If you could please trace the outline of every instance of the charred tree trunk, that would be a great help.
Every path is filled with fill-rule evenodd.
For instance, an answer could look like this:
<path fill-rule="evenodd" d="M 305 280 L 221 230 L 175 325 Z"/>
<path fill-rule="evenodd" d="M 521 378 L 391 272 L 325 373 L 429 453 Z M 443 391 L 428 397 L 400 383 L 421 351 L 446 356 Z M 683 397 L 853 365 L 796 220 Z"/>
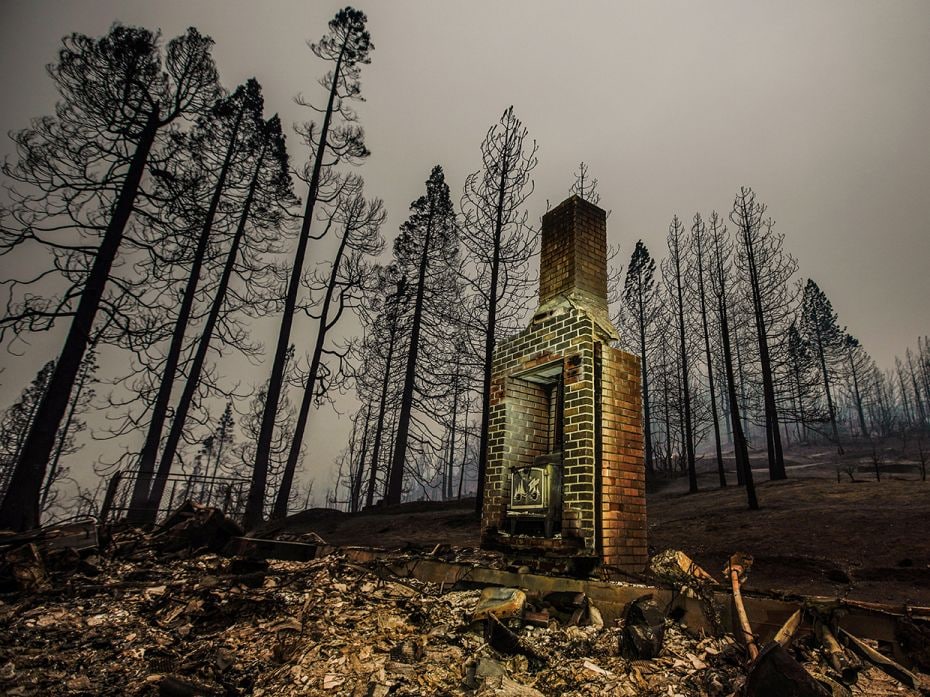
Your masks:
<path fill-rule="evenodd" d="M 370 429 L 371 408 L 370 403 L 366 409 L 365 421 L 355 475 L 351 481 L 350 504 L 350 512 L 357 513 L 360 507 L 362 479 L 364 472 L 365 453 L 366 453 Z"/>
<path fill-rule="evenodd" d="M 154 517 L 160 505 L 175 456 L 182 437 L 190 408 L 194 401 L 214 330 L 219 319 L 234 269 L 252 207 L 265 154 L 264 148 L 259 155 L 232 241 L 207 319 L 202 330 L 182 394 L 178 402 L 154 480 L 147 507 L 148 522 L 154 522 Z"/>
<path fill-rule="evenodd" d="M 327 334 L 332 325 L 329 321 L 329 312 L 335 291 L 340 265 L 349 240 L 349 233 L 346 229 L 334 259 L 320 313 L 317 335 L 302 399 L 285 467 L 275 500 L 272 517 L 281 518 L 286 516 L 289 496 L 302 446 L 310 409 L 316 388 L 317 376 L 321 363 Z"/>
<path fill-rule="evenodd" d="M 644 440 L 646 473 L 648 477 L 654 474 L 654 459 L 651 423 L 651 405 L 649 395 L 649 372 L 647 360 L 645 315 L 646 309 L 644 303 L 642 288 L 640 288 L 638 295 L 638 321 L 640 345 L 641 371 L 644 415 Z"/>
<path fill-rule="evenodd" d="M 466 399 L 466 406 L 464 422 L 465 424 L 463 436 L 463 454 L 460 466 L 459 478 L 457 494 L 457 499 L 461 500 L 463 492 L 464 476 L 467 458 L 468 434 L 469 436 L 468 421 L 469 412 L 468 407 L 468 402 Z"/>
<path fill-rule="evenodd" d="M 721 489 L 727 486 L 725 470 L 723 460 L 719 420 L 717 409 L 713 365 L 710 344 L 710 339 L 706 305 L 704 276 L 703 253 L 699 241 L 698 252 L 698 289 L 705 348 L 705 358 L 708 372 L 709 394 L 712 417 L 719 482 Z"/>
<path fill-rule="evenodd" d="M 801 373 L 799 368 L 796 364 L 793 369 L 793 373 L 795 378 L 795 385 L 797 390 L 798 408 L 798 412 L 800 423 L 800 428 L 798 435 L 800 441 L 806 441 L 808 436 L 806 419 L 803 400 L 803 391 L 801 379 Z"/>
<path fill-rule="evenodd" d="M 389 474 L 386 501 L 387 505 L 395 505 L 400 503 L 409 429 L 412 407 L 422 317 L 424 303 L 426 276 L 433 224 L 433 201 L 430 197 L 430 205 L 424 241 L 420 259 L 416 295 L 411 326 L 411 332 L 402 394 L 393 454 Z"/>
<path fill-rule="evenodd" d="M 724 362 L 726 371 L 728 398 L 730 406 L 731 426 L 733 431 L 734 449 L 738 479 L 746 486 L 748 505 L 751 510 L 758 510 L 759 506 L 754 486 L 753 476 L 749 459 L 747 442 L 743 431 L 739 412 L 740 408 L 736 393 L 730 337 L 726 307 L 724 302 L 719 302 L 718 309 L 721 326 L 721 335 L 724 352 Z"/>
<path fill-rule="evenodd" d="M 253 528 L 262 521 L 272 441 L 284 379 L 286 360 L 298 294 L 315 206 L 318 195 L 324 158 L 326 154 L 328 139 L 346 46 L 344 41 L 334 69 L 326 108 L 320 134 L 319 144 L 316 150 L 303 217 L 280 325 L 273 362 L 256 450 L 256 456 L 243 524 L 248 528 Z"/>
<path fill-rule="evenodd" d="M 461 367 L 461 354 L 458 353 L 456 359 L 456 366 L 453 387 L 453 408 L 451 418 L 450 434 L 448 459 L 446 468 L 447 474 L 445 479 L 446 485 L 443 495 L 444 499 L 449 500 L 452 498 L 452 480 L 453 474 L 456 431 L 458 411 L 460 375 Z"/>
<path fill-rule="evenodd" d="M 503 227 L 503 213 L 507 174 L 508 170 L 506 157 L 501 166 L 501 177 L 494 232 L 494 245 L 492 261 L 484 355 L 481 424 L 478 464 L 478 479 L 476 495 L 476 511 L 480 513 L 483 507 L 484 493 L 484 480 L 487 462 L 487 455 L 489 432 L 490 403 L 493 351 L 495 347 L 501 236 Z"/>
<path fill-rule="evenodd" d="M 390 328 L 387 354 L 384 374 L 382 380 L 375 434 L 370 463 L 369 478 L 366 499 L 366 506 L 372 506 L 374 502 L 374 495 L 377 478 L 384 428 L 387 399 L 398 328 L 397 323 L 398 316 L 395 310 Z M 398 301 L 401 295 L 401 287 L 398 283 Z"/>
<path fill-rule="evenodd" d="M 852 347 L 849 347 L 848 353 L 851 375 L 853 379 L 853 398 L 854 398 L 862 437 L 868 438 L 870 434 L 866 422 L 861 396 L 858 372 L 856 368 Z"/>
<path fill-rule="evenodd" d="M 759 285 L 759 275 L 751 242 L 747 233 L 744 235 L 749 263 L 752 294 L 763 387 L 763 394 L 768 451 L 770 480 L 781 480 L 787 478 L 784 463 L 780 432 L 778 426 L 777 408 L 774 389 L 773 372 L 770 358 L 765 317 Z"/>
<path fill-rule="evenodd" d="M 825 353 L 821 336 L 818 332 L 816 335 L 817 339 L 818 356 L 824 380 L 824 384 L 834 441 L 837 446 L 839 454 L 843 454 L 844 450 L 840 440 L 836 420 L 836 415 L 830 388 L 829 374 L 827 369 Z"/>
<path fill-rule="evenodd" d="M 675 279 L 678 305 L 677 310 L 677 320 L 679 332 L 679 345 L 681 365 L 681 376 L 684 422 L 684 429 L 683 434 L 689 483 L 689 493 L 696 493 L 698 489 L 696 470 L 694 446 L 694 437 L 692 421 L 688 364 L 688 355 L 686 349 L 684 314 L 684 302 L 680 263 L 680 252 L 677 248 L 674 256 L 675 272 Z"/>
<path fill-rule="evenodd" d="M 88 346 L 95 317 L 129 218 L 150 151 L 159 127 L 159 108 L 157 103 L 149 114 L 115 204 L 112 215 L 95 256 L 60 355 L 25 442 L 0 509 L 0 529 L 25 530 L 38 526 L 40 491 L 54 446 L 57 434 L 68 405 L 71 392 Z"/>
<path fill-rule="evenodd" d="M 214 221 L 230 167 L 245 106 L 244 102 L 240 106 L 215 187 L 203 223 L 175 323 L 147 433 L 139 459 L 138 472 L 133 491 L 128 519 L 136 523 L 155 518 L 155 512 L 148 509 L 155 463 L 170 405 L 172 388 L 176 379 L 186 333 L 190 319 Z"/>
<path fill-rule="evenodd" d="M 57 445 L 46 475 L 41 494 L 39 506 L 40 517 L 45 510 L 51 490 L 59 471 L 61 458 L 67 441 L 67 437 L 74 420 L 79 403 L 81 395 L 90 377 L 86 369 L 78 376 L 67 415 L 60 431 Z"/>

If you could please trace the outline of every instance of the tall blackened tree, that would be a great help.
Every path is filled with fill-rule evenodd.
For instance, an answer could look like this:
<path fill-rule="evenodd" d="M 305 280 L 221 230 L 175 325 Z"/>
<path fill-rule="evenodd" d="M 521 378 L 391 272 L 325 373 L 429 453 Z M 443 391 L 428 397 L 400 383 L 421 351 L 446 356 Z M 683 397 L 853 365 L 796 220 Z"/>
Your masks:
<path fill-rule="evenodd" d="M 845 330 L 839 326 L 837 316 L 828 298 L 812 279 L 808 279 L 802 296 L 801 317 L 801 328 L 813 350 L 820 368 L 832 431 L 834 441 L 840 454 L 844 452 L 838 431 L 836 413 L 831 385 L 831 365 L 845 353 Z"/>
<path fill-rule="evenodd" d="M 793 417 L 797 427 L 798 441 L 803 442 L 808 440 L 809 422 L 816 420 L 818 412 L 817 404 L 820 380 L 815 377 L 819 370 L 809 342 L 799 329 L 796 321 L 789 326 L 786 346 L 787 350 L 788 369 L 791 377 L 791 397 Z"/>
<path fill-rule="evenodd" d="M 177 175 L 167 179 L 164 196 L 170 206 L 180 204 L 180 215 L 185 229 L 200 228 L 194 239 L 188 275 L 183 289 L 142 449 L 140 454 L 130 513 L 132 519 L 139 521 L 145 518 L 155 466 L 170 405 L 172 389 L 175 383 L 187 332 L 205 265 L 219 207 L 228 186 L 236 184 L 237 157 L 243 150 L 243 126 L 261 105 L 261 93 L 257 82 L 252 80 L 237 89 L 229 98 L 219 100 L 199 121 L 196 128 L 186 136 L 189 160 L 183 164 Z M 185 205 L 185 192 L 178 191 L 178 183 L 182 189 L 208 189 L 210 193 L 205 212 Z M 192 217 L 200 225 L 191 225 Z"/>
<path fill-rule="evenodd" d="M 362 346 L 361 368 L 356 380 L 361 401 L 376 404 L 372 445 L 370 449 L 368 476 L 365 500 L 367 506 L 373 505 L 384 449 L 385 437 L 388 433 L 388 418 L 397 408 L 396 395 L 400 390 L 396 376 L 396 366 L 403 355 L 405 334 L 402 327 L 409 304 L 409 286 L 394 264 L 378 270 L 375 286 L 371 290 L 369 300 L 362 309 L 366 330 Z M 383 481 L 386 489 L 387 476 L 386 472 Z"/>
<path fill-rule="evenodd" d="M 779 316 L 788 313 L 792 304 L 786 283 L 798 267 L 794 259 L 782 251 L 783 236 L 773 232 L 773 223 L 766 215 L 767 206 L 757 201 L 752 188 L 742 187 L 735 198 L 730 219 L 736 227 L 739 240 L 736 262 L 750 295 L 755 325 L 762 385 L 770 478 L 774 480 L 786 479 L 775 390 L 773 361 L 771 354 L 771 335 L 778 322 Z"/>
<path fill-rule="evenodd" d="M 313 124 L 306 126 L 303 133 L 313 152 L 312 162 L 306 169 L 308 191 L 286 294 L 258 439 L 245 519 L 246 527 L 253 527 L 261 521 L 267 483 L 269 462 L 280 395 L 283 387 L 286 359 L 311 227 L 325 172 L 340 162 L 357 162 L 369 154 L 364 144 L 364 135 L 349 104 L 354 99 L 361 99 L 360 74 L 361 66 L 370 62 L 369 54 L 374 48 L 365 26 L 367 19 L 364 13 L 349 7 L 339 11 L 329 23 L 329 32 L 310 48 L 316 56 L 333 64 L 333 68 L 319 81 L 328 94 L 325 109 L 314 109 L 323 115 L 320 128 Z"/>
<path fill-rule="evenodd" d="M 366 200 L 363 195 L 363 183 L 360 177 L 350 175 L 342 184 L 340 192 L 327 215 L 329 219 L 328 227 L 339 231 L 339 244 L 326 278 L 317 278 L 315 290 L 323 294 L 315 316 L 317 323 L 316 337 L 297 418 L 289 456 L 277 494 L 273 516 L 285 517 L 298 457 L 302 447 L 311 404 L 322 399 L 329 388 L 331 380 L 321 380 L 321 369 L 327 352 L 327 336 L 347 311 L 356 308 L 361 301 L 371 272 L 371 266 L 365 259 L 381 252 L 385 246 L 379 231 L 385 216 L 382 201 L 378 199 Z M 352 498 L 353 506 L 357 501 L 357 490 Z M 327 371 L 328 375 L 338 374 L 338 371 Z M 360 478 L 352 481 L 359 486 Z M 368 418 L 366 414 L 366 439 Z"/>
<path fill-rule="evenodd" d="M 523 205 L 534 190 L 531 174 L 537 163 L 537 144 L 528 140 L 528 131 L 514 114 L 512 105 L 504 113 L 498 123 L 489 129 L 481 146 L 482 168 L 467 177 L 462 200 L 463 220 L 461 239 L 469 254 L 469 267 L 464 276 L 475 300 L 474 337 L 484 340 L 480 355 L 482 375 L 481 439 L 479 447 L 477 509 L 481 510 L 483 499 L 483 485 L 487 454 L 492 359 L 495 343 L 501 332 L 512 329 L 514 320 L 523 316 L 531 282 L 527 272 L 528 263 L 535 253 L 536 233 L 527 224 L 527 213 Z"/>
<path fill-rule="evenodd" d="M 851 395 L 858 422 L 860 437 L 869 438 L 871 432 L 867 422 L 864 405 L 866 382 L 868 378 L 873 372 L 872 360 L 865 351 L 859 341 L 848 333 L 844 339 L 844 343 L 848 369 L 848 376 L 851 382 Z"/>
<path fill-rule="evenodd" d="M 698 489 L 695 458 L 691 389 L 689 374 L 689 354 L 685 321 L 687 309 L 685 298 L 685 247 L 686 243 L 684 227 L 676 214 L 670 224 L 667 240 L 669 254 L 663 263 L 663 276 L 668 286 L 669 295 L 673 302 L 674 318 L 678 331 L 679 363 L 682 419 L 680 423 L 684 445 L 690 493 L 696 493 Z"/>
<path fill-rule="evenodd" d="M 711 333 L 708 319 L 707 298 L 707 291 L 705 281 L 708 252 L 707 231 L 700 214 L 695 214 L 693 222 L 691 239 L 693 266 L 693 273 L 697 278 L 697 287 L 698 307 L 703 333 L 708 384 L 708 395 L 714 435 L 719 484 L 722 488 L 727 486 L 722 451 L 720 429 L 717 407 L 714 374 L 714 364 L 711 351 Z"/>
<path fill-rule="evenodd" d="M 411 419 L 417 381 L 418 367 L 422 365 L 420 345 L 427 316 L 445 313 L 443 305 L 457 301 L 458 285 L 453 275 L 458 266 L 457 221 L 442 168 L 436 165 L 426 183 L 426 193 L 411 204 L 411 215 L 403 225 L 394 246 L 394 253 L 402 273 L 411 279 L 413 301 L 403 385 L 385 503 L 397 504 L 401 499 Z"/>
<path fill-rule="evenodd" d="M 284 136 L 277 115 L 263 121 L 263 101 L 259 91 L 249 101 L 246 140 L 243 145 L 246 155 L 242 164 L 246 171 L 244 198 L 233 196 L 227 205 L 234 211 L 239 204 L 238 220 L 226 253 L 220 278 L 214 290 L 210 308 L 197 341 L 180 398 L 177 403 L 169 432 L 165 440 L 156 475 L 149 496 L 148 508 L 149 515 L 158 510 L 165 487 L 187 424 L 189 413 L 197 395 L 209 350 L 215 339 L 217 325 L 230 310 L 231 282 L 238 277 L 245 288 L 259 287 L 258 293 L 265 297 L 267 289 L 263 276 L 263 253 L 274 250 L 281 234 L 283 211 L 294 201 Z M 250 292 L 239 303 L 247 306 L 260 307 L 267 304 L 267 298 L 257 296 L 256 292 Z"/>
<path fill-rule="evenodd" d="M 268 462 L 267 479 L 269 486 L 265 491 L 260 512 L 263 517 L 270 512 L 274 504 L 274 493 L 279 482 L 286 463 L 293 437 L 293 427 L 296 417 L 296 410 L 291 401 L 291 388 L 295 381 L 293 366 L 296 347 L 290 346 L 285 355 L 285 379 L 278 404 L 274 434 Z M 257 390 L 239 424 L 243 435 L 238 451 L 243 467 L 247 469 L 255 460 L 255 452 L 265 410 L 268 381 Z"/>
<path fill-rule="evenodd" d="M 0 526 L 21 530 L 38 525 L 40 491 L 58 431 L 92 334 L 94 322 L 127 226 L 151 150 L 159 133 L 178 119 L 202 112 L 216 94 L 216 70 L 209 52 L 213 42 L 193 29 L 168 44 L 162 70 L 157 36 L 145 30 L 116 26 L 99 40 L 77 34 L 68 37 L 50 73 L 62 98 L 55 117 L 42 119 L 16 137 L 21 160 L 5 173 L 41 192 L 52 190 L 61 209 L 44 213 L 64 215 L 73 222 L 78 201 L 95 206 L 97 223 L 80 231 L 96 230 L 98 244 L 88 241 L 75 248 L 92 259 L 80 290 L 67 296 L 62 304 L 74 309 L 56 311 L 57 316 L 73 317 L 53 374 L 25 444 L 8 494 L 0 507 Z M 111 186 L 98 186 L 91 201 L 82 195 L 89 171 L 103 170 L 99 177 Z M 34 319 L 34 308 L 26 306 L 4 319 L 4 324 L 15 328 Z M 23 232 L 23 237 L 37 240 L 34 227 Z M 40 222 L 54 228 L 60 224 Z M 69 232 L 77 228 L 66 223 Z"/>
<path fill-rule="evenodd" d="M 645 464 L 647 476 L 651 476 L 655 473 L 653 446 L 653 436 L 650 391 L 651 366 L 649 345 L 654 323 L 659 307 L 654 278 L 656 265 L 643 241 L 637 240 L 625 277 L 623 295 L 625 310 L 621 315 L 631 327 L 637 338 L 637 347 L 641 362 L 644 423 Z"/>
<path fill-rule="evenodd" d="M 709 253 L 708 260 L 708 274 L 710 288 L 714 296 L 720 331 L 721 344 L 723 351 L 725 378 L 734 448 L 734 453 L 739 482 L 746 486 L 748 505 L 751 510 L 759 509 L 748 452 L 748 447 L 741 418 L 741 405 L 737 395 L 737 386 L 729 319 L 732 244 L 727 233 L 727 228 L 722 223 L 717 213 L 713 211 L 709 216 L 707 226 Z"/>

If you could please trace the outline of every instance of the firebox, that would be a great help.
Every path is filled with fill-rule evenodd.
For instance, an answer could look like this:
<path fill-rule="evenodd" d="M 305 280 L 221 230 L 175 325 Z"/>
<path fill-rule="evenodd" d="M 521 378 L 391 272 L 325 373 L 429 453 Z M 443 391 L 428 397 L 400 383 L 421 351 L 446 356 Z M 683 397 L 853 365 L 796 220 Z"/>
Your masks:
<path fill-rule="evenodd" d="M 610 320 L 607 305 L 606 212 L 575 195 L 545 214 L 542 224 L 539 306 L 526 330 L 497 344 L 492 368 L 487 460 L 482 518 L 482 545 L 502 549 L 542 549 L 592 558 L 623 570 L 639 571 L 646 563 L 646 523 L 639 363 L 637 357 L 614 348 L 619 336 Z"/>
<path fill-rule="evenodd" d="M 523 522 L 542 524 L 545 538 L 552 538 L 561 522 L 561 453 L 552 453 L 548 455 L 536 456 L 532 465 L 517 465 L 511 468 L 510 501 L 507 512 L 510 523 L 510 534 L 515 535 L 518 531 L 518 525 Z"/>

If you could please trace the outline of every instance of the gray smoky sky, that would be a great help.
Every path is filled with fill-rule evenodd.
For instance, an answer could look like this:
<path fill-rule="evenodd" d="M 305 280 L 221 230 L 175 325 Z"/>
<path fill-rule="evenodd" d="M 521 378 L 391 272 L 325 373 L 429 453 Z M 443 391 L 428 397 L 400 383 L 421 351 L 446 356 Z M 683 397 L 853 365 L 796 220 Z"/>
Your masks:
<path fill-rule="evenodd" d="M 800 262 L 800 277 L 813 277 L 832 301 L 840 319 L 884 368 L 930 326 L 930 2 L 849 2 L 845 0 L 806 2 L 452 2 L 371 0 L 361 4 L 376 48 L 362 75 L 365 101 L 358 109 L 372 155 L 361 168 L 369 194 L 384 198 L 389 215 L 384 234 L 392 240 L 433 165 L 442 163 L 456 199 L 466 175 L 480 166 L 478 146 L 488 128 L 510 104 L 540 145 L 535 194 L 528 207 L 533 220 L 565 197 L 580 160 L 598 180 L 602 206 L 612 210 L 608 232 L 625 262 L 640 237 L 658 258 L 663 256 L 668 223 L 675 212 L 687 222 L 696 211 L 728 213 L 739 185 L 753 186 L 786 237 L 786 247 Z M 317 79 L 325 69 L 304 44 L 318 39 L 342 3 L 307 1 L 73 1 L 1 0 L 0 5 L 0 132 L 26 127 L 30 118 L 52 112 L 56 96 L 43 67 L 54 60 L 61 36 L 74 31 L 100 36 L 114 21 L 160 29 L 167 40 L 193 25 L 216 40 L 214 56 L 227 89 L 254 75 L 263 84 L 268 112 L 278 111 L 286 125 L 312 118 L 292 101 L 298 92 L 319 102 Z M 348 418 L 325 408 L 311 417 L 307 468 L 321 493 L 330 483 L 331 461 L 346 443 Z M 2 356 L 2 405 L 10 403 L 42 363 L 56 355 L 60 334 L 35 338 L 25 357 Z M 266 379 L 267 367 L 242 364 L 241 374 L 256 385 Z M 310 327 L 298 327 L 294 336 L 299 348 L 313 340 Z M 289 143 L 295 165 L 306 157 L 292 133 Z M 255 329 L 273 346 L 272 321 Z M 311 255 L 324 261 L 329 250 L 311 247 Z M 8 156 L 13 148 L 5 138 L 0 151 Z M 220 365 L 227 375 L 240 368 Z"/>

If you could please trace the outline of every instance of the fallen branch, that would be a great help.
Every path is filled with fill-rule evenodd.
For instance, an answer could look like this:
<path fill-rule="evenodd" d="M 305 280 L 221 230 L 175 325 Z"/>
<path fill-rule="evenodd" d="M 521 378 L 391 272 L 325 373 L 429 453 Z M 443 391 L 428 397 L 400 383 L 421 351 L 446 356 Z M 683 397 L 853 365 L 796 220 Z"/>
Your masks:
<path fill-rule="evenodd" d="M 841 627 L 839 629 L 840 634 L 848 640 L 852 649 L 859 655 L 873 664 L 888 675 L 905 685 L 914 689 L 920 689 L 920 680 L 912 673 L 896 662 L 880 653 Z"/>
<path fill-rule="evenodd" d="M 827 625 L 817 619 L 814 623 L 815 633 L 826 653 L 826 657 L 830 665 L 841 677 L 844 683 L 848 685 L 854 684 L 858 680 L 859 667 L 852 664 L 849 660 L 845 651 Z"/>

